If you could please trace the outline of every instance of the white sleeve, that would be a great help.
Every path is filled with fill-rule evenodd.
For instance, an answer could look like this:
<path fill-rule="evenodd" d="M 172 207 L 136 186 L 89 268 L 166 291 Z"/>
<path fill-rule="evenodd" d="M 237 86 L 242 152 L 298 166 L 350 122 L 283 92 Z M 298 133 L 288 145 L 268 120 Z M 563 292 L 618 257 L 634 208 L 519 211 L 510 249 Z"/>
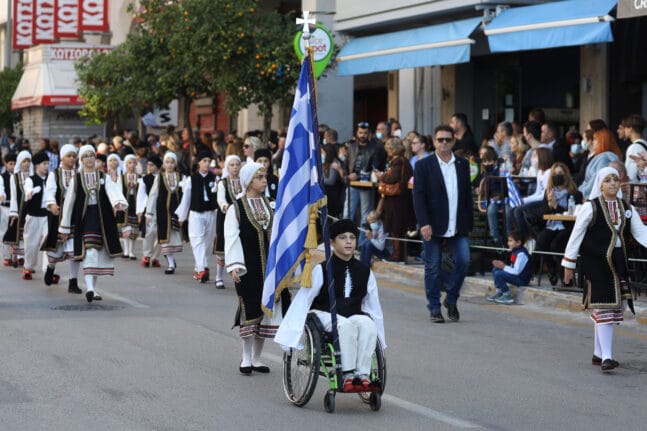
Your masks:
<path fill-rule="evenodd" d="M 124 210 L 128 208 L 128 203 L 123 194 L 123 189 L 119 187 L 117 183 L 110 181 L 106 179 L 104 183 L 105 190 L 109 200 L 112 207 L 114 207 L 119 204 L 121 204 Z"/>
<path fill-rule="evenodd" d="M 0 194 L 1 200 L 4 200 L 6 197 L 5 186 L 4 182 L 4 178 L 0 175 Z"/>
<path fill-rule="evenodd" d="M 23 183 L 23 198 L 24 202 L 26 202 L 30 200 L 29 194 L 33 194 L 34 190 L 33 181 L 29 176 Z"/>
<path fill-rule="evenodd" d="M 386 239 L 386 235 L 383 229 L 383 225 L 380 225 L 380 226 L 377 231 L 372 237 L 370 241 L 378 250 L 383 251 L 385 246 Z"/>
<path fill-rule="evenodd" d="M 226 213 L 225 208 L 228 204 L 227 200 L 226 199 L 226 195 L 225 180 L 223 179 L 219 181 L 217 191 L 217 202 L 220 209 L 224 214 L 225 211 Z"/>
<path fill-rule="evenodd" d="M 538 172 L 536 179 L 537 186 L 533 194 L 523 199 L 523 203 L 526 204 L 543 200 L 546 186 L 547 182 L 547 178 L 550 173 L 550 169 L 542 172 Z"/>
<path fill-rule="evenodd" d="M 526 265 L 529 262 L 528 255 L 524 252 L 517 254 L 514 266 L 507 265 L 504 267 L 504 271 L 514 275 L 519 275 L 524 269 Z"/>
<path fill-rule="evenodd" d="M 634 143 L 627 148 L 625 160 L 625 165 L 628 177 L 630 182 L 634 182 L 639 181 L 639 170 L 637 164 L 630 156 L 633 155 L 637 155 L 640 153 L 645 151 L 643 147 L 639 144 Z"/>
<path fill-rule="evenodd" d="M 385 339 L 384 322 L 383 314 L 378 293 L 378 288 L 374 274 L 371 269 L 367 287 L 367 293 L 363 300 L 362 306 L 362 310 L 368 314 L 376 325 L 377 332 L 383 348 L 387 347 Z"/>
<path fill-rule="evenodd" d="M 138 178 L 138 185 L 139 183 L 136 199 L 136 209 L 135 214 L 143 214 L 146 209 L 146 203 L 148 198 L 145 184 L 142 178 Z"/>
<path fill-rule="evenodd" d="M 640 218 L 638 212 L 633 205 L 631 207 L 632 215 L 630 223 L 631 234 L 643 247 L 647 247 L 647 228 Z"/>
<path fill-rule="evenodd" d="M 227 211 L 224 222 L 224 243 L 225 267 L 227 272 L 229 273 L 235 269 L 239 270 L 237 275 L 242 276 L 246 274 L 246 268 L 242 243 L 240 237 L 240 230 L 238 218 L 236 211 L 233 205 Z"/>
<path fill-rule="evenodd" d="M 45 186 L 44 197 L 45 207 L 48 208 L 52 204 L 57 205 L 56 198 L 57 185 L 55 175 L 56 177 L 56 171 L 51 171 L 48 175 Z"/>
<path fill-rule="evenodd" d="M 284 349 L 291 348 L 303 349 L 303 345 L 299 345 L 299 341 L 303 332 L 307 315 L 310 310 L 312 303 L 319 293 L 323 284 L 323 274 L 321 265 L 316 265 L 312 272 L 312 283 L 310 288 L 301 287 L 293 299 L 274 337 L 274 341 L 282 346 Z"/>
<path fill-rule="evenodd" d="M 146 215 L 156 216 L 157 207 L 156 204 L 159 193 L 160 182 L 161 180 L 161 175 L 158 175 L 155 179 L 147 200 L 146 205 Z"/>
<path fill-rule="evenodd" d="M 75 191 L 76 187 L 75 184 L 76 180 L 76 176 L 73 176 L 70 182 L 65 196 L 61 218 L 61 222 L 59 228 L 59 233 L 66 234 L 71 234 L 71 217 L 73 209 L 76 196 Z"/>
<path fill-rule="evenodd" d="M 11 193 L 10 204 L 10 216 L 18 216 L 18 208 L 19 208 L 17 200 L 17 186 L 15 180 L 15 175 L 11 175 L 10 180 L 10 189 Z"/>
<path fill-rule="evenodd" d="M 592 203 L 587 200 L 582 206 L 578 214 L 572 231 L 568 241 L 562 262 L 562 266 L 571 269 L 575 269 L 579 250 L 589 224 L 592 218 Z"/>
<path fill-rule="evenodd" d="M 182 198 L 175 212 L 180 222 L 183 222 L 187 219 L 190 207 L 191 193 L 191 182 L 192 182 L 190 177 L 185 177 L 184 181 L 183 194 Z"/>

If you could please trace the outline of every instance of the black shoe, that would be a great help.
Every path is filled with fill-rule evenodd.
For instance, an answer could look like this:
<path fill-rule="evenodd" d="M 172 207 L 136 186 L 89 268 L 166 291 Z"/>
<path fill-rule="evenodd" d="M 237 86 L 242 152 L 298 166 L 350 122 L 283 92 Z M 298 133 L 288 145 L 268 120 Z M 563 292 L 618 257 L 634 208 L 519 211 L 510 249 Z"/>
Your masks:
<path fill-rule="evenodd" d="M 54 273 L 54 268 L 48 266 L 45 273 L 44 277 L 44 281 L 47 286 L 49 286 L 53 283 Z"/>
<path fill-rule="evenodd" d="M 128 257 L 130 260 L 137 260 L 137 257 L 133 255 Z"/>
<path fill-rule="evenodd" d="M 449 320 L 454 321 L 459 321 L 460 315 L 456 304 L 449 304 L 446 299 L 443 301 L 443 305 L 447 308 L 448 312 L 448 316 Z"/>
<path fill-rule="evenodd" d="M 75 277 L 74 279 L 70 279 L 68 283 L 68 292 L 70 293 L 79 294 L 83 293 L 81 289 L 78 287 L 77 280 Z"/>
<path fill-rule="evenodd" d="M 270 372 L 270 368 L 269 367 L 264 365 L 260 366 L 256 366 L 252 365 L 251 368 L 253 371 L 261 373 L 268 373 Z"/>
<path fill-rule="evenodd" d="M 549 276 L 549 280 L 552 286 L 555 286 L 559 280 L 557 274 L 552 274 Z"/>
<path fill-rule="evenodd" d="M 430 318 L 433 323 L 444 323 L 445 321 L 445 320 L 441 312 L 437 312 L 439 313 L 432 313 L 430 314 Z"/>
<path fill-rule="evenodd" d="M 215 283 L 215 288 L 218 289 L 225 289 L 225 286 L 223 281 L 221 280 L 217 280 Z"/>
<path fill-rule="evenodd" d="M 170 274 L 174 274 L 175 270 L 175 267 L 169 267 L 165 270 L 165 274 L 170 275 Z"/>
<path fill-rule="evenodd" d="M 102 299 L 102 297 L 98 294 L 95 292 L 93 297 L 94 301 L 101 301 Z"/>
<path fill-rule="evenodd" d="M 601 362 L 601 370 L 604 372 L 609 371 L 615 369 L 618 365 L 617 361 L 615 361 L 611 359 L 607 359 Z"/>
<path fill-rule="evenodd" d="M 90 303 L 93 301 L 94 297 L 94 292 L 90 291 L 89 291 L 85 294 L 87 302 Z"/>
<path fill-rule="evenodd" d="M 592 365 L 599 366 L 602 364 L 602 358 L 599 357 L 595 355 L 593 355 L 592 358 Z M 609 360 L 617 367 L 619 366 L 619 362 L 615 360 L 611 359 Z"/>
<path fill-rule="evenodd" d="M 242 367 L 244 366 L 239 366 L 239 370 L 241 374 L 248 376 L 252 374 L 252 366 L 248 366 Z"/>

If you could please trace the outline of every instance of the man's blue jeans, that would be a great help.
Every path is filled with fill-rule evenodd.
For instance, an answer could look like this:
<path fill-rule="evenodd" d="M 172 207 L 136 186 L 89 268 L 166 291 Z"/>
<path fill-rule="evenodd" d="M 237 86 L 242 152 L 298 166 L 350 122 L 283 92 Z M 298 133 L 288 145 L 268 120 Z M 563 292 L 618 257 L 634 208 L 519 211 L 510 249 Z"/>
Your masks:
<path fill-rule="evenodd" d="M 493 202 L 489 202 L 487 209 L 487 217 L 490 230 L 490 234 L 493 240 L 498 243 L 506 244 L 508 234 L 512 231 L 513 219 L 512 209 L 509 205 Z M 505 237 L 500 236 L 498 220 L 500 216 L 498 211 L 504 205 L 506 213 L 505 215 L 506 225 L 506 230 Z"/>
<path fill-rule="evenodd" d="M 507 272 L 502 269 L 497 268 L 493 268 L 492 272 L 496 289 L 502 293 L 506 293 L 509 292 L 509 288 L 507 282 L 517 286 L 523 286 L 527 284 L 517 275 L 513 274 Z"/>
<path fill-rule="evenodd" d="M 367 190 L 363 190 L 357 187 L 349 187 L 349 206 L 344 210 L 345 217 L 354 221 L 359 225 L 365 222 L 369 212 L 374 209 L 372 203 L 373 200 L 371 194 L 374 193 L 372 189 Z M 359 222 L 355 219 L 355 215 L 358 204 L 361 206 L 361 213 Z"/>
<path fill-rule="evenodd" d="M 370 240 L 366 240 L 360 248 L 361 252 L 360 257 L 360 261 L 366 265 L 370 266 L 372 256 L 375 256 L 381 259 L 385 258 L 389 256 L 389 252 L 386 247 L 382 250 L 380 250 L 373 245 Z"/>
<path fill-rule="evenodd" d="M 446 299 L 449 304 L 456 304 L 460 294 L 460 292 L 470 260 L 469 243 L 467 236 L 456 236 L 448 238 L 433 236 L 430 241 L 423 241 L 425 271 L 424 275 L 425 283 L 425 290 L 428 303 L 427 307 L 431 313 L 439 313 L 441 308 L 440 297 L 440 281 L 444 283 L 446 294 Z M 442 255 L 442 244 L 446 241 L 451 252 L 454 265 L 453 271 L 450 273 L 442 271 L 441 267 Z"/>

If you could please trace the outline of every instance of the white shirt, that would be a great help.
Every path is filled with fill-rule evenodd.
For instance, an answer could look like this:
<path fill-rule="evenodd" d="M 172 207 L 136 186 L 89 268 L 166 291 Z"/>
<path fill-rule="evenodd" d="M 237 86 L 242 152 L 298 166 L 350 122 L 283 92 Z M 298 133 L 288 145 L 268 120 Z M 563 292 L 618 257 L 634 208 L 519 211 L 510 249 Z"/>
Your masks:
<path fill-rule="evenodd" d="M 538 171 L 536 179 L 537 185 L 534 193 L 524 198 L 523 199 L 523 203 L 526 204 L 543 200 L 545 192 L 550 175 L 551 169 L 547 169 L 544 171 Z"/>
<path fill-rule="evenodd" d="M 448 228 L 446 232 L 439 236 L 446 237 L 453 237 L 456 233 L 457 214 L 458 206 L 458 193 L 457 176 L 455 163 L 456 159 L 452 152 L 451 159 L 447 162 L 445 162 L 436 154 L 445 185 L 448 199 L 449 207 Z"/>
<path fill-rule="evenodd" d="M 628 177 L 630 182 L 635 182 L 639 181 L 639 177 L 640 173 L 637 164 L 630 156 L 634 155 L 638 155 L 639 153 L 646 152 L 645 147 L 639 143 L 639 141 L 645 143 L 642 139 L 635 141 L 627 148 L 625 160 L 625 165 Z"/>

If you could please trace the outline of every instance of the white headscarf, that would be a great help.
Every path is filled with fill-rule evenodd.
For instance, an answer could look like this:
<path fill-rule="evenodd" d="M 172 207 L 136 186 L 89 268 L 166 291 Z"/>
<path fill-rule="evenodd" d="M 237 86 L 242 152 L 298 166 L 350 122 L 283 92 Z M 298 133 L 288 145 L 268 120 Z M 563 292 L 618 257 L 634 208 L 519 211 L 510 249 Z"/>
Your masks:
<path fill-rule="evenodd" d="M 67 154 L 72 153 L 77 154 L 77 147 L 71 144 L 66 144 L 61 147 L 61 148 L 59 152 L 59 158 L 62 160 Z"/>
<path fill-rule="evenodd" d="M 80 149 L 78 153 L 78 158 L 80 159 L 87 153 L 91 153 L 96 154 L 96 152 L 94 146 L 90 145 L 83 145 Z"/>
<path fill-rule="evenodd" d="M 225 160 L 224 167 L 222 175 L 222 178 L 225 178 L 229 176 L 228 164 L 229 164 L 231 160 L 237 160 L 241 163 L 240 157 L 234 154 L 230 154 L 232 155 L 227 156 Z"/>
<path fill-rule="evenodd" d="M 164 155 L 163 159 L 170 158 L 172 158 L 175 162 L 177 166 L 177 157 L 175 153 L 171 151 L 167 151 Z"/>
<path fill-rule="evenodd" d="M 236 197 L 239 198 L 244 196 L 246 192 L 248 187 L 251 183 L 256 172 L 260 169 L 264 169 L 264 166 L 258 163 L 254 162 L 248 162 L 241 168 L 240 175 L 240 180 L 242 191 L 240 195 Z"/>
<path fill-rule="evenodd" d="M 135 173 L 137 170 L 137 160 L 136 156 L 132 154 L 129 154 L 125 156 L 123 163 L 123 171 L 126 172 L 128 159 L 129 160 L 131 159 L 135 160 Z"/>
<path fill-rule="evenodd" d="M 597 172 L 591 192 L 589 196 L 589 201 L 598 198 L 601 194 L 601 186 L 605 178 L 610 175 L 613 174 L 619 177 L 619 172 L 615 169 L 610 167 L 606 167 L 601 169 Z M 618 188 L 617 198 L 622 198 L 622 193 L 621 188 Z"/>
<path fill-rule="evenodd" d="M 107 156 L 106 164 L 108 169 L 110 169 L 110 167 L 109 163 L 111 159 L 115 159 L 118 161 L 117 174 L 121 176 L 123 169 L 123 163 L 121 160 L 120 156 L 116 153 L 112 153 Z"/>
<path fill-rule="evenodd" d="M 17 169 L 13 172 L 22 172 L 21 166 L 22 162 L 26 159 L 29 159 L 31 162 L 32 156 L 29 151 L 23 150 L 18 155 L 16 159 L 16 165 Z M 29 175 L 32 176 L 34 172 L 33 169 L 33 165 L 34 164 L 30 163 L 29 171 Z"/>

